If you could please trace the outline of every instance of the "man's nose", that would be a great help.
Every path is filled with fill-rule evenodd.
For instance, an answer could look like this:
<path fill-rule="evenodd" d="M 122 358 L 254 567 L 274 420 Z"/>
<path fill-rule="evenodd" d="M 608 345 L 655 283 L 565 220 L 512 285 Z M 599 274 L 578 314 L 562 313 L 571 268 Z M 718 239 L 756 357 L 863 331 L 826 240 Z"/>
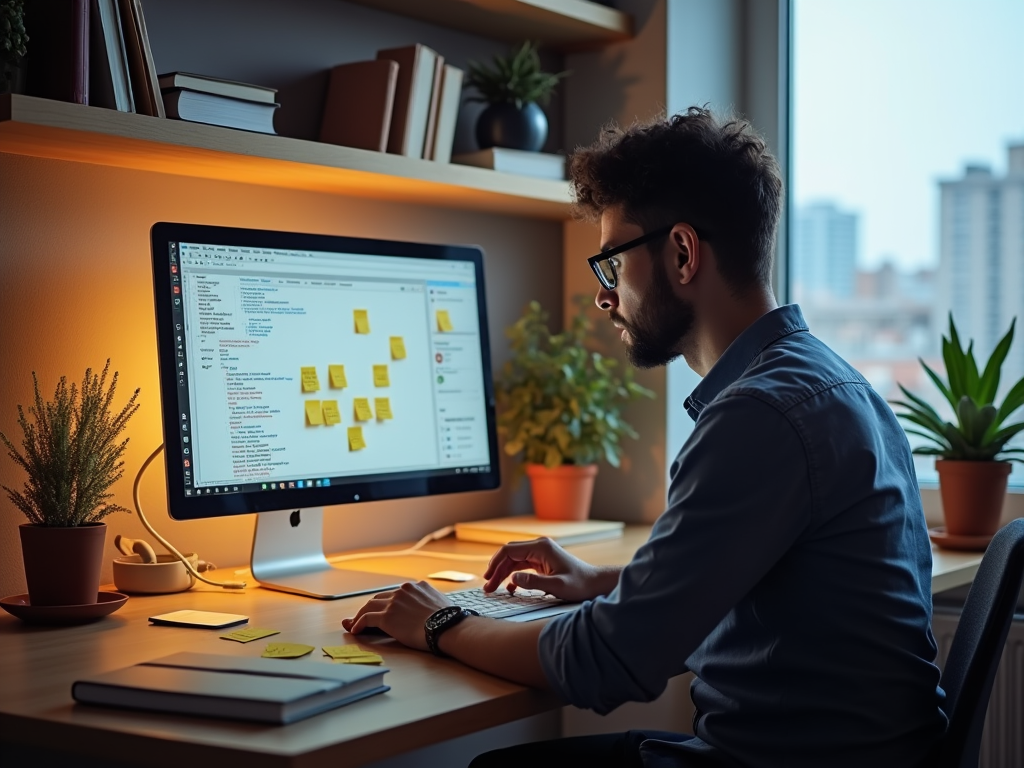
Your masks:
<path fill-rule="evenodd" d="M 608 311 L 617 307 L 619 302 L 618 301 L 617 293 L 613 290 L 606 289 L 602 286 L 595 296 L 595 304 L 603 311 Z"/>

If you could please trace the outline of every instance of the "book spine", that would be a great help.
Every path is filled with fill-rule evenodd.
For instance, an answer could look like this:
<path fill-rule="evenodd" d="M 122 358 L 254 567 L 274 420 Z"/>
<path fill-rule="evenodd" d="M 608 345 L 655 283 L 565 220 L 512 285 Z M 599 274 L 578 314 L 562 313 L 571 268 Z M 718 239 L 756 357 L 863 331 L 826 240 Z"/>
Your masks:
<path fill-rule="evenodd" d="M 72 59 L 71 102 L 89 105 L 89 82 L 90 4 L 89 0 L 72 0 Z"/>

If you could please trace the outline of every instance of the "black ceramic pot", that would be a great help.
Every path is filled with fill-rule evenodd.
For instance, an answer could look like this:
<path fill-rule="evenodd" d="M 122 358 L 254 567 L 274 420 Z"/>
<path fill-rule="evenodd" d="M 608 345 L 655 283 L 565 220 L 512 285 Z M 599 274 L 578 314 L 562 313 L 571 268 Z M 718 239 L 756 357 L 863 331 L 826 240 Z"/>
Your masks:
<path fill-rule="evenodd" d="M 521 110 L 511 103 L 490 104 L 480 115 L 476 125 L 476 138 L 480 148 L 501 147 L 527 151 L 540 151 L 547 137 L 548 125 L 546 116 L 541 108 L 534 102 L 525 104 Z"/>

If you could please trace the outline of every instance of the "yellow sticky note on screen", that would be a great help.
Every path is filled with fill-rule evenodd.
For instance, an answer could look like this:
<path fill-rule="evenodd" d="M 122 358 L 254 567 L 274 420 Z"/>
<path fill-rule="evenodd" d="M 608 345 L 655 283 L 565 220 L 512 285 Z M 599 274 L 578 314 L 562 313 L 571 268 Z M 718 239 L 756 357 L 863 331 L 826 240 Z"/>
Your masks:
<path fill-rule="evenodd" d="M 355 417 L 356 421 L 370 421 L 373 417 L 369 404 L 368 398 L 355 398 L 353 403 L 354 407 Z"/>
<path fill-rule="evenodd" d="M 386 364 L 375 364 L 373 367 L 373 371 L 374 387 L 390 387 L 388 367 Z"/>
<path fill-rule="evenodd" d="M 356 426 L 348 428 L 348 438 L 350 451 L 355 451 L 364 449 L 366 445 L 361 427 Z"/>
<path fill-rule="evenodd" d="M 347 382 L 344 365 L 336 364 L 328 365 L 330 386 L 338 389 L 348 387 Z"/>
<path fill-rule="evenodd" d="M 307 422 L 311 426 L 316 426 L 323 425 L 324 421 L 323 413 L 321 407 L 321 401 L 317 400 L 305 400 L 305 410 Z"/>
<path fill-rule="evenodd" d="M 333 425 L 341 423 L 341 415 L 336 400 L 324 400 L 322 403 L 323 420 L 326 425 Z"/>
<path fill-rule="evenodd" d="M 393 336 L 390 339 L 391 356 L 393 360 L 401 360 L 406 358 L 406 352 L 403 337 Z"/>
<path fill-rule="evenodd" d="M 302 392 L 315 392 L 320 389 L 320 385 L 316 368 L 312 367 L 301 367 Z"/>
<path fill-rule="evenodd" d="M 436 310 L 437 325 L 440 332 L 450 332 L 454 330 L 448 310 L 442 309 Z"/>
<path fill-rule="evenodd" d="M 370 334 L 370 327 L 368 314 L 368 310 L 364 309 L 354 309 L 354 316 L 355 330 L 357 334 Z"/>
<path fill-rule="evenodd" d="M 375 411 L 377 420 L 393 419 L 389 398 L 375 398 Z"/>
<path fill-rule="evenodd" d="M 315 650 L 313 646 L 295 643 L 278 643 L 269 643 L 262 654 L 262 657 L 269 658 L 298 658 L 308 654 Z"/>

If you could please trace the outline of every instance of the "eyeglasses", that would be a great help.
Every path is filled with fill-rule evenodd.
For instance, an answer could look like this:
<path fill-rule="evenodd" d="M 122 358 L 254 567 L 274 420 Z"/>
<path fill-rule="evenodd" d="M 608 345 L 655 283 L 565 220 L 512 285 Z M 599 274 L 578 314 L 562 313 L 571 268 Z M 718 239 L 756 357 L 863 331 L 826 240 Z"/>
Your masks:
<path fill-rule="evenodd" d="M 608 290 L 614 290 L 617 285 L 617 274 L 614 257 L 639 246 L 665 236 L 671 231 L 674 225 L 667 225 L 613 248 L 604 251 L 588 259 L 588 263 L 603 286 Z"/>

